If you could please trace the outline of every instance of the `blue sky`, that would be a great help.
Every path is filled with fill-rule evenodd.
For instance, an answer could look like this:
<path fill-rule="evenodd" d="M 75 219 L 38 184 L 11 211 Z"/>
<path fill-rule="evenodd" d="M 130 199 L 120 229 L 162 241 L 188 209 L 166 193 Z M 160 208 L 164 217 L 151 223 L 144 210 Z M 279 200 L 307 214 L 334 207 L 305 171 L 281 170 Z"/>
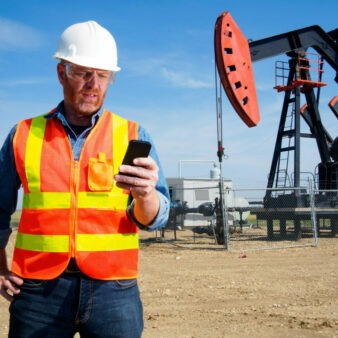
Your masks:
<path fill-rule="evenodd" d="M 178 161 L 190 159 L 199 160 L 216 160 L 217 143 L 216 128 L 213 37 L 216 18 L 224 11 L 229 11 L 246 37 L 255 40 L 317 24 L 327 31 L 337 28 L 338 5 L 336 1 L 285 1 L 281 2 L 247 1 L 71 1 L 44 2 L 31 0 L 27 2 L 11 0 L 1 4 L 0 21 L 0 144 L 2 144 L 11 128 L 20 120 L 49 111 L 62 99 L 62 91 L 56 76 L 56 61 L 52 58 L 60 35 L 70 24 L 90 20 L 95 20 L 109 30 L 116 39 L 121 70 L 115 83 L 109 88 L 105 104 L 106 108 L 129 119 L 138 121 L 149 131 L 155 141 L 166 177 L 178 176 Z M 261 117 L 261 121 L 257 127 L 249 129 L 239 118 L 223 94 L 224 129 L 223 140 L 228 158 L 223 164 L 223 176 L 233 179 L 235 187 L 264 187 L 267 181 L 284 94 L 277 94 L 272 88 L 274 84 L 274 61 L 287 59 L 282 56 L 253 64 Z M 325 65 L 324 81 L 329 84 L 322 90 L 320 110 L 324 125 L 333 137 L 338 136 L 338 122 L 326 104 L 337 94 L 337 86 L 334 80 L 334 74 L 329 65 Z M 312 171 L 319 160 L 315 144 L 311 140 L 302 142 L 302 171 Z M 185 164 L 182 171 L 183 176 L 207 177 L 211 168 L 209 164 Z"/>

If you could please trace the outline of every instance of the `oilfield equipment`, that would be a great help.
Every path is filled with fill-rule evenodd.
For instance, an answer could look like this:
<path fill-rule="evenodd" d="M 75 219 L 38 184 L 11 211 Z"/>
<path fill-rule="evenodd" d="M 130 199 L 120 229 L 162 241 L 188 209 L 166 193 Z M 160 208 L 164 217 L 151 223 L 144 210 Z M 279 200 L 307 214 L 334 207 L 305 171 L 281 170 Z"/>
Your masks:
<path fill-rule="evenodd" d="M 219 196 L 213 201 L 190 209 L 184 201 L 172 205 L 170 222 L 174 223 L 177 216 L 192 213 L 216 217 L 213 233 L 218 244 L 223 244 L 228 250 L 230 230 L 234 212 L 242 215 L 248 212 L 256 216 L 257 222 L 261 220 L 267 222 L 267 239 L 274 239 L 274 221 L 278 221 L 281 238 L 286 235 L 286 222 L 293 221 L 293 236 L 296 240 L 302 237 L 301 221 L 310 221 L 315 224 L 316 232 L 320 230 L 319 221 L 329 219 L 332 236 L 338 232 L 338 135 L 332 137 L 323 125 L 319 111 L 320 89 L 327 84 L 322 81 L 324 60 L 336 71 L 335 82 L 338 82 L 338 29 L 328 32 L 317 26 L 311 26 L 255 41 L 248 42 L 229 12 L 223 12 L 216 20 L 214 35 L 217 138 L 217 153 L 220 171 L 222 174 L 222 162 L 224 155 L 222 124 L 222 87 L 236 112 L 248 127 L 256 127 L 260 120 L 260 115 L 252 66 L 254 62 L 284 54 L 288 57 L 288 62 L 277 61 L 275 65 L 275 90 L 284 94 L 284 98 L 273 156 L 264 197 L 259 201 L 252 202 L 248 205 L 227 205 L 226 186 L 220 173 L 218 181 Z M 311 189 L 304 189 L 301 184 L 301 168 L 300 151 L 302 138 L 315 139 L 320 160 L 314 171 L 317 179 L 313 180 Z M 334 115 L 338 120 L 338 96 L 334 96 L 328 104 Z M 310 129 L 308 133 L 301 132 L 301 122 Z M 305 98 L 306 103 L 301 108 L 301 97 Z M 309 47 L 319 54 L 308 52 Z M 244 223 L 241 216 L 240 224 Z"/>
<path fill-rule="evenodd" d="M 248 127 L 255 127 L 260 120 L 252 63 L 282 54 L 288 55 L 289 62 L 276 62 L 276 84 L 274 88 L 279 92 L 284 93 L 284 99 L 265 196 L 262 201 L 256 201 L 256 207 L 249 208 L 251 213 L 256 215 L 257 220 L 265 220 L 267 225 L 267 235 L 271 240 L 274 236 L 273 220 L 279 221 L 281 235 L 286 234 L 286 220 L 294 219 L 294 231 L 297 239 L 302 237 L 301 220 L 311 220 L 313 216 L 310 209 L 311 197 L 301 185 L 301 165 L 300 156 L 301 138 L 310 138 L 315 139 L 321 161 L 317 166 L 317 192 L 314 196 L 316 208 L 317 228 L 321 219 L 329 219 L 332 233 L 336 234 L 338 226 L 338 137 L 333 138 L 323 126 L 319 110 L 320 88 L 326 85 L 322 80 L 324 60 L 336 71 L 335 81 L 338 82 L 338 28 L 328 33 L 318 26 L 313 26 L 250 42 L 249 43 L 231 16 L 229 12 L 223 12 L 218 18 L 215 26 L 214 43 L 216 64 L 215 68 L 216 90 L 216 102 L 218 145 L 217 154 L 221 165 L 224 152 L 222 141 L 222 108 L 221 85 L 236 112 Z M 225 207 L 217 212 L 218 217 L 216 231 L 221 234 L 225 230 L 228 234 Z M 338 119 L 338 98 L 336 95 L 328 104 L 334 114 Z M 309 133 L 301 133 L 301 120 L 309 127 Z M 220 182 L 220 205 L 224 204 L 224 200 Z M 306 104 L 300 107 L 301 95 L 305 96 Z M 307 52 L 310 47 L 320 54 Z M 220 78 L 219 91 L 217 81 L 217 70 Z"/>

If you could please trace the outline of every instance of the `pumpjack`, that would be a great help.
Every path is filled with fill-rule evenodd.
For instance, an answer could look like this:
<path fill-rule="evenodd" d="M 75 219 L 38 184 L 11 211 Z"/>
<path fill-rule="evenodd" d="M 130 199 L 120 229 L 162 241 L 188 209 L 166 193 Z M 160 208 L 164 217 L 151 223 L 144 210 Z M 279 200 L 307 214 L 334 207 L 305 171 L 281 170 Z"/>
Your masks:
<path fill-rule="evenodd" d="M 286 234 L 286 220 L 294 219 L 296 239 L 301 237 L 301 220 L 310 219 L 309 205 L 310 195 L 302 192 L 301 185 L 300 150 L 302 137 L 315 139 L 321 162 L 317 165 L 318 187 L 319 193 L 315 195 L 317 205 L 321 208 L 317 213 L 317 219 L 330 219 L 332 234 L 337 233 L 338 226 L 338 137 L 332 138 L 323 125 L 319 110 L 320 88 L 327 84 L 322 82 L 323 62 L 325 61 L 336 71 L 335 82 L 338 83 L 338 29 L 326 33 L 320 26 L 311 26 L 255 41 L 248 42 L 229 12 L 223 12 L 218 18 L 215 25 L 214 44 L 216 65 L 220 81 L 227 96 L 238 115 L 248 127 L 254 127 L 260 122 L 260 116 L 252 67 L 253 62 L 284 54 L 289 58 L 288 63 L 276 64 L 276 77 L 282 80 L 282 84 L 276 84 L 275 89 L 279 92 L 284 92 L 284 99 L 266 191 L 261 208 L 257 208 L 253 211 L 258 219 L 267 220 L 267 234 L 270 239 L 274 237 L 272 213 L 279 220 L 281 236 Z M 221 90 L 217 91 L 217 78 L 216 80 L 216 105 L 218 138 L 217 153 L 221 165 L 223 155 L 222 128 Z M 221 244 L 225 229 L 224 220 L 226 214 L 223 207 L 218 209 L 216 231 Z M 338 120 L 338 95 L 329 102 L 329 106 Z M 308 133 L 301 132 L 301 121 L 310 128 Z M 224 200 L 220 183 L 220 207 Z M 306 104 L 301 107 L 301 94 L 305 97 Z M 320 54 L 315 55 L 308 52 L 310 47 Z M 288 191 L 279 188 L 294 188 Z M 313 72 L 319 75 L 314 79 Z"/>

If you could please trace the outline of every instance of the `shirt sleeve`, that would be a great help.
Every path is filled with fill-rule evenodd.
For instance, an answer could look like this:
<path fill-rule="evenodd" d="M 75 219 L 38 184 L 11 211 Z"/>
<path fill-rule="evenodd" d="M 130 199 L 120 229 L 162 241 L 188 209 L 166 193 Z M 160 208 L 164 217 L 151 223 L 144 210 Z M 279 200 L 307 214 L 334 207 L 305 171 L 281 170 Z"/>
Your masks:
<path fill-rule="evenodd" d="M 149 156 L 153 158 L 156 162 L 159 168 L 159 176 L 156 188 L 160 203 L 159 211 L 155 219 L 152 224 L 148 226 L 144 226 L 137 221 L 134 215 L 134 203 L 131 203 L 127 210 L 130 217 L 133 221 L 140 229 L 145 230 L 152 231 L 161 228 L 165 226 L 168 220 L 170 208 L 170 199 L 168 187 L 165 178 L 163 170 L 161 166 L 159 158 L 157 154 L 155 146 L 148 132 L 142 127 L 138 125 L 138 139 L 144 141 L 150 142 L 152 146 L 150 152 Z"/>
<path fill-rule="evenodd" d="M 10 227 L 11 216 L 16 209 L 18 196 L 18 190 L 21 184 L 19 176 L 16 169 L 12 142 L 16 129 L 16 125 L 8 135 L 0 151 L 0 224 L 0 248 L 5 248 L 8 242 L 9 237 L 12 231 Z"/>

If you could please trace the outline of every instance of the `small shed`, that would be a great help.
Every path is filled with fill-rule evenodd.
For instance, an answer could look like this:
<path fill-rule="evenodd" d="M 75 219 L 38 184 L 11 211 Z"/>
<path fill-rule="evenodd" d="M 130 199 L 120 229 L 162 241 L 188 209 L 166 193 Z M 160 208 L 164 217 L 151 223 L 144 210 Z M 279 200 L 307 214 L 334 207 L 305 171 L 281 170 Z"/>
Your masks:
<path fill-rule="evenodd" d="M 166 179 L 169 189 L 171 200 L 174 203 L 186 203 L 187 208 L 196 208 L 202 204 L 208 202 L 215 203 L 215 199 L 219 197 L 219 185 L 220 181 L 219 178 L 187 178 L 182 177 L 178 178 L 168 178 Z M 187 226 L 193 226 L 206 225 L 210 224 L 211 217 L 207 217 L 197 213 L 189 213 L 177 218 L 178 224 L 176 225 Z M 232 179 L 223 178 L 224 194 L 226 203 L 229 207 L 233 205 L 233 195 L 231 191 L 232 187 Z"/>

